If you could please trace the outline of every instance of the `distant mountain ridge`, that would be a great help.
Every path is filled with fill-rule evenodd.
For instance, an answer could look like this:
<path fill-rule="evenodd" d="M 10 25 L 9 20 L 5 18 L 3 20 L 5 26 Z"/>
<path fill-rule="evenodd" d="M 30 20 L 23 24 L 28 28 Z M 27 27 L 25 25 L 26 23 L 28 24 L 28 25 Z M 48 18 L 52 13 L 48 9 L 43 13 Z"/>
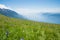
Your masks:
<path fill-rule="evenodd" d="M 0 8 L 0 14 L 4 15 L 9 17 L 18 18 L 24 19 L 24 17 L 16 12 L 12 10 L 3 8 Z"/>
<path fill-rule="evenodd" d="M 44 21 L 43 19 L 43 22 L 53 23 L 60 24 L 60 13 L 43 13 L 37 16 L 42 17 L 43 17 Z M 41 20 L 41 19 L 40 18 L 40 20 Z"/>
<path fill-rule="evenodd" d="M 43 13 L 43 15 L 55 16 L 60 16 L 60 13 Z"/>

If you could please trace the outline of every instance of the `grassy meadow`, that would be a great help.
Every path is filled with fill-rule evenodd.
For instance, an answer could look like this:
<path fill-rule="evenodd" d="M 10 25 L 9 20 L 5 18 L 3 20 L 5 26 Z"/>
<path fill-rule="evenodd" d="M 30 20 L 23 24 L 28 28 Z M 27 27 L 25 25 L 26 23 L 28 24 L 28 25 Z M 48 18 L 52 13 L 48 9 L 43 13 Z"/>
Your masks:
<path fill-rule="evenodd" d="M 60 40 L 60 24 L 52 24 L 39 22 L 32 21 L 19 19 L 14 18 L 10 18 L 2 15 L 0 13 L 0 40 Z"/>

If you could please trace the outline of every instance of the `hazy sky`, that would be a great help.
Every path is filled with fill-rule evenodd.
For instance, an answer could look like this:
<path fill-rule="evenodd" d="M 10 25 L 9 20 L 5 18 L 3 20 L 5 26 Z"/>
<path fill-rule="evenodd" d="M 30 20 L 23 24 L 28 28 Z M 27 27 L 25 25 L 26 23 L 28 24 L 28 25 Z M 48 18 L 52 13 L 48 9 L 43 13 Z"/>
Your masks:
<path fill-rule="evenodd" d="M 60 12 L 60 0 L 0 0 L 0 7 L 4 6 L 4 7 L 8 8 L 7 7 L 12 9 L 22 14 L 26 14 L 25 15 L 29 14 L 33 14 L 41 12 Z"/>

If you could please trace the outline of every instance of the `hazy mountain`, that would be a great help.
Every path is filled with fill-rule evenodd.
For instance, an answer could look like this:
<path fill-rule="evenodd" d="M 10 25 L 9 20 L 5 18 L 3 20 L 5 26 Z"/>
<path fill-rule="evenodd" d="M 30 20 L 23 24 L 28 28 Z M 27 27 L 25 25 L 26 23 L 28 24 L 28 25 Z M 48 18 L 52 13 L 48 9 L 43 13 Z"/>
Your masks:
<path fill-rule="evenodd" d="M 43 23 L 44 22 L 53 23 L 60 24 L 60 13 L 43 13 L 37 16 L 42 17 L 37 21 L 40 21 L 41 19 Z M 43 21 L 42 19 L 43 19 L 44 19 Z"/>
<path fill-rule="evenodd" d="M 2 14 L 9 17 L 18 18 L 24 19 L 25 18 L 21 15 L 12 10 L 3 8 L 0 8 L 0 14 Z"/>

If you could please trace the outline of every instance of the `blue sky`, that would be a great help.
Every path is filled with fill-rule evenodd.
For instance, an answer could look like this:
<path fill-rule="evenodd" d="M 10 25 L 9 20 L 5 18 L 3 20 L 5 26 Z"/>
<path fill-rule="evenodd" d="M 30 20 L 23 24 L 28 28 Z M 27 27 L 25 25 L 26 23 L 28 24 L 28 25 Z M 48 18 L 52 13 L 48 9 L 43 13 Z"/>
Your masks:
<path fill-rule="evenodd" d="M 21 7 L 26 8 L 48 8 L 46 7 L 51 8 L 58 8 L 56 7 L 60 8 L 60 0 L 0 0 L 0 4 L 5 4 L 3 5 L 9 6 L 13 8 Z"/>
<path fill-rule="evenodd" d="M 60 0 L 0 0 L 0 4 L 10 8 L 14 10 L 19 13 L 27 15 L 28 14 L 33 14 L 41 12 L 60 12 Z"/>

